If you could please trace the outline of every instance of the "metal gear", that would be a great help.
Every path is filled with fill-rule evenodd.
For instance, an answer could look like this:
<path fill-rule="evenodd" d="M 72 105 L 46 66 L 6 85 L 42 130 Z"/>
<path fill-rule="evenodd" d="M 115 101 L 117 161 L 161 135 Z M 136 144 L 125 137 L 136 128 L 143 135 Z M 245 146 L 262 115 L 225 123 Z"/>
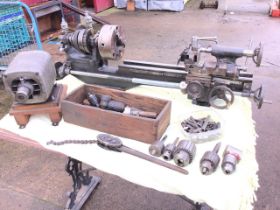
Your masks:
<path fill-rule="evenodd" d="M 90 54 L 92 50 L 92 45 L 90 39 L 90 38 L 92 35 L 92 33 L 90 29 L 79 29 L 81 30 L 76 30 L 75 32 L 67 34 L 63 37 L 62 42 L 63 43 L 67 45 L 67 44 L 71 44 L 75 49 L 82 52 L 86 54 Z"/>

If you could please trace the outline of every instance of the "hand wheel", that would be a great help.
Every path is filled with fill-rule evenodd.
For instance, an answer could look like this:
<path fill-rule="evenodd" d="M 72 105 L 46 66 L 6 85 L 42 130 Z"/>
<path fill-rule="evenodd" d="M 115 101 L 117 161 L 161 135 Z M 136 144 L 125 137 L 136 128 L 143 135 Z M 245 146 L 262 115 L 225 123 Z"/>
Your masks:
<path fill-rule="evenodd" d="M 259 67 L 261 64 L 262 59 L 263 55 L 263 47 L 261 43 L 260 42 L 259 47 L 257 47 L 254 51 L 254 55 L 253 60 L 257 67 Z"/>
<path fill-rule="evenodd" d="M 258 110 L 259 109 L 261 108 L 264 101 L 262 93 L 262 86 L 260 86 L 260 87 L 253 91 L 251 92 L 255 95 L 254 96 L 253 98 L 257 105 Z"/>
<path fill-rule="evenodd" d="M 233 103 L 234 99 L 234 95 L 232 90 L 227 87 L 223 85 L 218 85 L 211 89 L 211 90 L 208 97 L 209 104 L 214 107 L 218 109 L 223 109 L 227 108 Z"/>

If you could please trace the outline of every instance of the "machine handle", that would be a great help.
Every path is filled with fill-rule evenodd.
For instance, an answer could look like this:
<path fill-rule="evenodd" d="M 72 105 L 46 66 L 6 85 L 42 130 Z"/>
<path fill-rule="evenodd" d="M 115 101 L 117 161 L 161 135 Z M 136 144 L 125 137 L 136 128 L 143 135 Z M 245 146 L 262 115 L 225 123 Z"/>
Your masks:
<path fill-rule="evenodd" d="M 197 40 L 202 41 L 212 41 L 216 43 L 218 42 L 216 35 L 215 37 L 196 37 Z"/>
<path fill-rule="evenodd" d="M 253 61 L 256 65 L 258 68 L 261 64 L 261 63 L 263 55 L 263 46 L 260 42 L 259 47 L 255 48 L 254 52 Z"/>

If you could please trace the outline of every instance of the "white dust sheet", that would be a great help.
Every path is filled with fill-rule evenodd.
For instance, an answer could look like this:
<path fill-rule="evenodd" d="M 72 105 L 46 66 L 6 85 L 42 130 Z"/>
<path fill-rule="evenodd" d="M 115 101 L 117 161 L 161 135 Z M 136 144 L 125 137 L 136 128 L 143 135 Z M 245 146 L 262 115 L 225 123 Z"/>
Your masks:
<path fill-rule="evenodd" d="M 204 110 L 202 111 L 218 114 L 222 119 L 223 133 L 219 139 L 209 142 L 197 144 L 197 152 L 194 160 L 192 164 L 185 168 L 189 171 L 189 175 L 184 175 L 179 173 L 127 154 L 105 150 L 95 145 L 66 145 L 60 146 L 46 145 L 46 141 L 53 140 L 59 141 L 67 139 L 95 139 L 97 135 L 102 132 L 81 127 L 61 121 L 59 126 L 52 126 L 50 121 L 47 116 L 40 115 L 32 116 L 25 129 L 19 129 L 13 117 L 6 115 L 0 122 L 0 128 L 8 130 L 21 136 L 35 140 L 44 147 L 51 150 L 60 152 L 77 159 L 107 173 L 113 174 L 131 182 L 160 191 L 174 194 L 185 195 L 191 199 L 200 202 L 205 202 L 216 209 L 221 210 L 235 210 L 242 209 L 246 210 L 253 209 L 252 203 L 256 200 L 255 192 L 259 186 L 257 173 L 258 167 L 255 148 L 257 135 L 256 135 L 254 122 L 252 118 L 251 102 L 247 98 L 236 97 L 233 105 L 227 110 L 220 110 L 193 105 L 189 99 L 178 90 L 172 89 L 143 86 L 139 86 L 128 91 L 130 92 L 170 100 L 172 100 L 171 123 L 166 132 L 168 136 L 166 143 L 171 142 L 178 136 L 182 139 L 184 137 L 179 128 L 181 119 L 190 116 L 193 111 Z M 219 153 L 221 157 L 226 145 L 229 144 L 243 151 L 242 158 L 234 174 L 230 175 L 223 175 L 220 165 L 215 173 L 209 176 L 202 176 L 199 169 L 199 162 L 204 152 L 213 148 L 215 144 L 220 141 L 223 143 Z M 138 150 L 148 154 L 148 144 L 143 143 L 125 138 L 121 138 L 124 145 Z M 68 93 L 84 83 L 71 76 L 68 76 L 60 82 L 68 85 Z"/>

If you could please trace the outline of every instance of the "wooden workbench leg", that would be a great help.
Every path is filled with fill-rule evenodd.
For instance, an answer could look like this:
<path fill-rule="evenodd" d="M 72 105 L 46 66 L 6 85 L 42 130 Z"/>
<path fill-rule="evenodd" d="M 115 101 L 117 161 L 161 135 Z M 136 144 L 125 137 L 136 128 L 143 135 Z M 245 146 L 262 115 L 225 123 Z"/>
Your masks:
<path fill-rule="evenodd" d="M 62 118 L 62 116 L 61 112 L 51 112 L 53 113 L 49 113 L 49 116 L 52 122 L 53 127 L 54 126 L 57 126 Z"/>
<path fill-rule="evenodd" d="M 26 125 L 29 121 L 30 115 L 19 114 L 15 114 L 14 117 L 17 123 L 20 127 L 20 129 L 26 128 L 25 127 Z"/>

